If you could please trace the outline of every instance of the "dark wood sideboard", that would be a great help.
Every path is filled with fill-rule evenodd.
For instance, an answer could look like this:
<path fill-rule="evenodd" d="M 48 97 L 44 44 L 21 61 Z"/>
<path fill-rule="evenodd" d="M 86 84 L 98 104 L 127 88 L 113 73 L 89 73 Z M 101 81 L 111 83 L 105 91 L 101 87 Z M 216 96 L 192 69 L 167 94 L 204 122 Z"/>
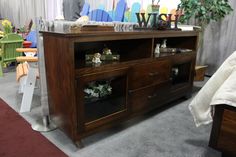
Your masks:
<path fill-rule="evenodd" d="M 228 105 L 222 105 L 224 104 L 220 105 L 216 105 L 215 108 L 215 113 L 214 115 L 212 129 L 209 144 L 209 146 L 213 148 L 222 152 L 222 156 L 225 157 L 235 157 L 236 155 L 236 108 Z"/>
<path fill-rule="evenodd" d="M 79 141 L 83 138 L 98 131 L 112 126 L 116 124 L 164 105 L 169 102 L 184 96 L 189 96 L 192 90 L 198 37 L 198 31 L 144 31 L 122 32 L 84 32 L 78 33 L 47 31 L 42 31 L 44 40 L 44 48 L 50 112 L 51 119 L 75 142 Z M 99 65 L 94 65 L 85 61 L 86 54 L 101 53 L 104 47 L 110 48 L 112 52 L 120 55 L 119 61 L 104 61 Z M 112 89 L 112 93 L 100 99 L 88 99 L 84 91 L 89 85 L 107 82 Z M 170 52 L 164 52 L 157 56 L 153 55 L 156 43 L 162 43 L 164 39 L 167 39 L 167 47 L 172 48 L 178 48 L 178 53 Z M 184 51 L 189 48 L 192 51 Z"/>

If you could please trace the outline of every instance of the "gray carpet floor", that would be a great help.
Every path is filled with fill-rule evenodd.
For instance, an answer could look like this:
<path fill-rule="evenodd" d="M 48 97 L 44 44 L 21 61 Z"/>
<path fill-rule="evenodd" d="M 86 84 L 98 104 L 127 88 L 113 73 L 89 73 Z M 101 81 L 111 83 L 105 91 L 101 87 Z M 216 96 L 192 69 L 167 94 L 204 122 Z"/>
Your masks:
<path fill-rule="evenodd" d="M 73 143 L 63 132 L 58 129 L 42 134 L 59 148 L 71 157 L 221 157 L 220 153 L 208 147 L 209 136 L 211 129 L 211 125 L 196 128 L 191 115 L 188 109 L 188 105 L 192 98 L 188 99 L 189 100 L 179 99 L 172 103 L 166 105 L 162 108 L 138 117 L 106 130 L 83 139 L 84 148 L 77 148 Z M 19 111 L 20 102 L 21 102 L 22 95 L 17 93 L 18 85 L 15 80 L 15 72 L 5 73 L 4 77 L 0 77 L 0 97 L 10 105 L 14 110 Z M 33 99 L 32 110 L 30 113 L 21 114 L 29 123 L 34 124 L 40 116 L 39 90 L 37 88 Z M 193 97 L 204 83 L 195 83 L 195 91 Z"/>

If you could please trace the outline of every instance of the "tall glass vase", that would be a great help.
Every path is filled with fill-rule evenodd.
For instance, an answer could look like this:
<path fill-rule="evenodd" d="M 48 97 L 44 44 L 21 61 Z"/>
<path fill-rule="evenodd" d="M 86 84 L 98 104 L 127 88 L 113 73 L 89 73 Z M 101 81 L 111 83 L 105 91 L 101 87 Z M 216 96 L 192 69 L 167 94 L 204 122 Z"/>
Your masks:
<path fill-rule="evenodd" d="M 157 25 L 158 22 L 159 10 L 160 6 L 158 5 L 152 5 L 151 8 L 151 13 L 153 14 L 150 18 L 150 26 L 153 28 L 157 27 L 155 28 L 157 28 L 158 23 Z"/>

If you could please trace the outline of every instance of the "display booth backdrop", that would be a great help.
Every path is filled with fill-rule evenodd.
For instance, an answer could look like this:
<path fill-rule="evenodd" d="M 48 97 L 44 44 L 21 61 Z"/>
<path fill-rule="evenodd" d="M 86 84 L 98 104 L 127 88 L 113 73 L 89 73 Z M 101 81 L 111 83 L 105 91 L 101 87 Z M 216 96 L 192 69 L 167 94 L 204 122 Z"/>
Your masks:
<path fill-rule="evenodd" d="M 15 26 L 19 28 L 19 27 L 23 27 L 30 19 L 34 19 L 33 20 L 37 17 L 41 17 L 45 19 L 52 20 L 59 16 L 62 16 L 63 14 L 62 4 L 63 0 L 14 0 L 0 0 L 0 14 L 2 18 L 6 18 L 10 20 L 13 24 Z"/>
<path fill-rule="evenodd" d="M 103 5 L 105 6 L 105 10 L 108 11 L 114 9 L 115 6 L 119 0 L 99 0 L 99 4 L 97 1 L 98 0 L 85 0 L 85 2 L 88 2 L 91 6 L 92 9 L 96 9 L 97 8 L 101 5 Z M 177 7 L 177 6 L 180 2 L 180 0 L 160 0 L 159 5 L 165 7 L 167 7 L 169 11 L 172 9 Z M 151 4 L 152 4 L 152 0 L 126 0 L 127 4 L 127 7 L 130 8 L 131 8 L 133 3 L 137 2 L 141 4 L 141 9 L 142 9 L 146 10 L 147 6 Z M 66 1 L 72 1 L 70 0 L 63 0 Z M 157 3 L 157 0 L 154 2 Z M 77 0 L 73 0 L 75 1 Z"/>
<path fill-rule="evenodd" d="M 80 12 L 81 9 L 85 1 L 86 2 L 90 4 L 90 6 L 91 10 L 96 9 L 102 6 L 104 6 L 105 11 L 110 11 L 115 9 L 116 5 L 119 0 L 99 0 L 99 4 L 97 0 L 39 0 L 0 0 L 0 13 L 1 17 L 6 18 L 7 18 L 17 27 L 23 27 L 27 21 L 31 19 L 35 19 L 37 17 L 41 17 L 45 19 L 52 20 L 58 17 L 60 17 L 64 15 L 66 20 L 72 20 L 72 16 L 73 17 L 75 12 Z M 181 0 L 171 0 L 167 1 L 165 0 L 161 0 L 159 4 L 160 4 L 160 6 L 168 8 L 169 11 L 174 8 L 176 8 L 180 1 Z M 152 3 L 152 0 L 127 0 L 127 8 L 131 8 L 133 3 L 137 2 L 141 4 L 141 9 L 146 9 L 148 5 Z"/>

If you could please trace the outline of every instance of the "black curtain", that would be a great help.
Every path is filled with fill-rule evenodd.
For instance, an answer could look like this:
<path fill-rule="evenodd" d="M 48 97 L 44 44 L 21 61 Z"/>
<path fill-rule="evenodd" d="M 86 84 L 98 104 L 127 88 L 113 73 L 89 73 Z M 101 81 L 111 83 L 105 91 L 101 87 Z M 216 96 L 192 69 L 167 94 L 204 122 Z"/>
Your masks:
<path fill-rule="evenodd" d="M 78 19 L 79 18 L 79 14 L 81 11 L 84 4 L 84 0 L 63 0 L 63 8 L 64 16 L 65 20 L 74 21 Z"/>

